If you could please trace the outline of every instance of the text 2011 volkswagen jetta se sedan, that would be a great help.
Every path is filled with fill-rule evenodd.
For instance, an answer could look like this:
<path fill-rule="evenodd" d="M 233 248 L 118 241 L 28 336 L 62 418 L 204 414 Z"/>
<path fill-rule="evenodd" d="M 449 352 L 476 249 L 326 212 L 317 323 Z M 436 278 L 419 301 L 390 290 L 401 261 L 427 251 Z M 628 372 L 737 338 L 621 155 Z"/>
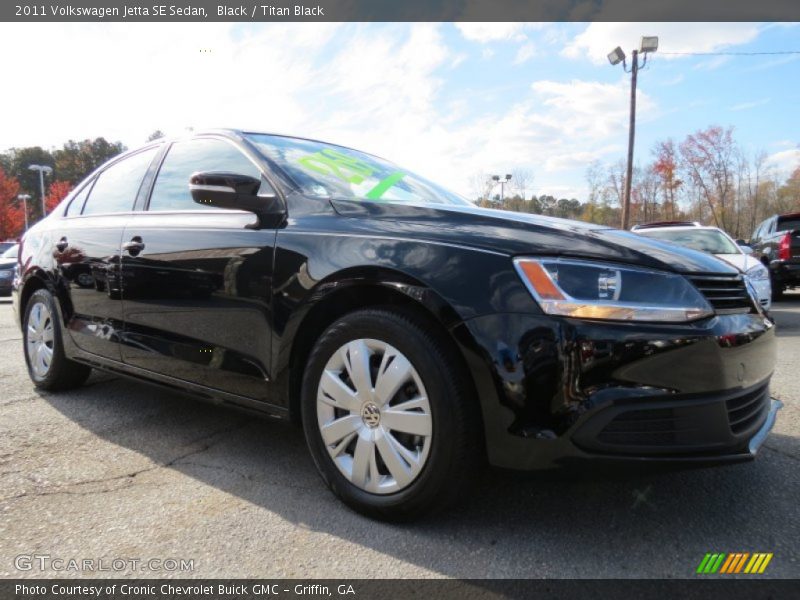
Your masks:
<path fill-rule="evenodd" d="M 81 385 L 93 367 L 140 378 L 226 405 L 302 422 L 310 451 L 325 482 L 346 504 L 372 516 L 403 519 L 456 499 L 461 485 L 483 462 L 514 469 L 551 467 L 582 459 L 729 462 L 752 457 L 772 426 L 779 404 L 768 393 L 775 352 L 775 329 L 735 267 L 701 253 L 591 224 L 481 209 L 398 166 L 359 151 L 306 139 L 224 130 L 149 145 L 117 157 L 88 177 L 49 217 L 31 229 L 23 240 L 15 296 L 30 376 L 38 388 L 57 390 Z"/>

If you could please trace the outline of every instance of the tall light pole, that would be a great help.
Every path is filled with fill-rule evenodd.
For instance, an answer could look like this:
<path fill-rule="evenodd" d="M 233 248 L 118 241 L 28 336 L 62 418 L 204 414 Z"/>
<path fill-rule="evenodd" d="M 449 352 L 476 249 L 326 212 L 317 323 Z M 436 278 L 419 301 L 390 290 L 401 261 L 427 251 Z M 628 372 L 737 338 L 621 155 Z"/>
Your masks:
<path fill-rule="evenodd" d="M 619 46 L 608 54 L 608 59 L 612 66 L 622 62 L 625 72 L 631 73 L 630 112 L 629 119 L 629 132 L 627 165 L 622 212 L 622 229 L 628 229 L 630 218 L 630 203 L 633 168 L 633 159 L 635 132 L 636 92 L 638 70 L 646 65 L 648 52 L 656 52 L 658 45 L 658 36 L 642 36 L 640 43 L 640 48 L 632 50 L 632 60 L 630 70 L 627 66 L 625 54 Z M 640 53 L 644 55 L 644 59 L 640 66 L 638 57 Z"/>
<path fill-rule="evenodd" d="M 500 175 L 494 175 L 490 178 L 501 185 L 501 190 L 500 201 L 502 202 L 504 198 L 504 185 L 512 178 L 512 174 L 506 174 L 505 179 L 501 179 Z"/>
<path fill-rule="evenodd" d="M 28 214 L 27 201 L 31 199 L 31 196 L 28 194 L 18 194 L 17 199 L 23 202 L 24 218 L 25 228 L 26 232 L 28 228 Z"/>
<path fill-rule="evenodd" d="M 29 171 L 30 170 L 39 172 L 40 187 L 42 210 L 42 217 L 46 216 L 45 196 L 44 177 L 45 174 L 50 174 L 54 171 L 50 166 L 33 164 L 28 167 Z"/>

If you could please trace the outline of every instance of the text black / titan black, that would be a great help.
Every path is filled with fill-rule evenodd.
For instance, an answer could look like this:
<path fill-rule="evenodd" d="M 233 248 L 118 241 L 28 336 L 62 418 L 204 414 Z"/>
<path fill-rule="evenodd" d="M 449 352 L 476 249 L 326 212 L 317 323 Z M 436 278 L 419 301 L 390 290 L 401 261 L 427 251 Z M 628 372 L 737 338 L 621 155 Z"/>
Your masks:
<path fill-rule="evenodd" d="M 378 518 L 407 518 L 452 501 L 486 455 L 492 465 L 515 469 L 547 468 L 583 460 L 727 463 L 752 458 L 771 428 L 780 403 L 769 396 L 769 381 L 775 365 L 775 327 L 737 270 L 709 255 L 621 231 L 579 222 L 479 208 L 419 176 L 379 158 L 347 148 L 298 138 L 224 130 L 151 144 L 113 159 L 87 178 L 50 215 L 24 235 L 13 299 L 23 330 L 26 361 L 34 384 L 53 391 L 82 384 L 92 367 L 146 380 L 220 404 L 301 422 L 315 463 L 328 486 L 351 507 Z"/>

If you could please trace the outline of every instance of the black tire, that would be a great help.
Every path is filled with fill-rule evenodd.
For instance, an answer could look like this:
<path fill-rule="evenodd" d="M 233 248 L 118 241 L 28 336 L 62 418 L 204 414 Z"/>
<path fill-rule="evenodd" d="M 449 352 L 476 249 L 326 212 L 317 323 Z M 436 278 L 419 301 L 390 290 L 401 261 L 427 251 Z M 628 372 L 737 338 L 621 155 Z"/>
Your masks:
<path fill-rule="evenodd" d="M 55 299 L 47 289 L 40 289 L 32 294 L 26 306 L 23 324 L 23 346 L 27 368 L 31 379 L 37 388 L 49 391 L 61 391 L 71 389 L 82 385 L 90 375 L 91 367 L 69 360 L 64 353 L 63 334 Z M 31 359 L 29 355 L 29 323 L 33 312 L 37 304 L 43 304 L 51 316 L 53 336 L 52 343 L 52 357 L 46 374 L 38 374 L 32 366 Z"/>
<path fill-rule="evenodd" d="M 454 350 L 433 328 L 413 313 L 381 308 L 355 311 L 336 321 L 318 339 L 307 362 L 302 387 L 302 418 L 307 443 L 320 475 L 335 495 L 351 508 L 372 518 L 394 521 L 408 520 L 444 508 L 459 498 L 465 485 L 474 479 L 475 471 L 483 465 L 482 435 L 478 404 L 466 383 L 469 376 L 460 365 Z M 360 339 L 373 339 L 391 345 L 407 358 L 423 382 L 430 404 L 432 432 L 427 460 L 416 478 L 404 488 L 389 494 L 372 493 L 358 487 L 340 472 L 330 455 L 320 432 L 317 415 L 317 391 L 322 373 L 330 357 L 346 343 Z"/>
<path fill-rule="evenodd" d="M 773 280 L 772 287 L 772 295 L 771 297 L 773 302 L 780 301 L 784 298 L 784 289 L 782 285 L 776 284 Z"/>

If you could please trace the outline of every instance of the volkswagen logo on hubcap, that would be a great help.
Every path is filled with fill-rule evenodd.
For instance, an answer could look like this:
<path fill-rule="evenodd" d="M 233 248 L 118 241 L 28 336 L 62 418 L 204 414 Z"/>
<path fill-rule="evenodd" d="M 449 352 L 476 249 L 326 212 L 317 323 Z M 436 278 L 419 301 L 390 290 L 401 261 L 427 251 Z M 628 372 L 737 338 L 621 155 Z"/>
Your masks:
<path fill-rule="evenodd" d="M 368 427 L 373 428 L 377 427 L 380 422 L 380 410 L 374 403 L 368 403 L 363 406 L 361 415 L 363 421 Z"/>

